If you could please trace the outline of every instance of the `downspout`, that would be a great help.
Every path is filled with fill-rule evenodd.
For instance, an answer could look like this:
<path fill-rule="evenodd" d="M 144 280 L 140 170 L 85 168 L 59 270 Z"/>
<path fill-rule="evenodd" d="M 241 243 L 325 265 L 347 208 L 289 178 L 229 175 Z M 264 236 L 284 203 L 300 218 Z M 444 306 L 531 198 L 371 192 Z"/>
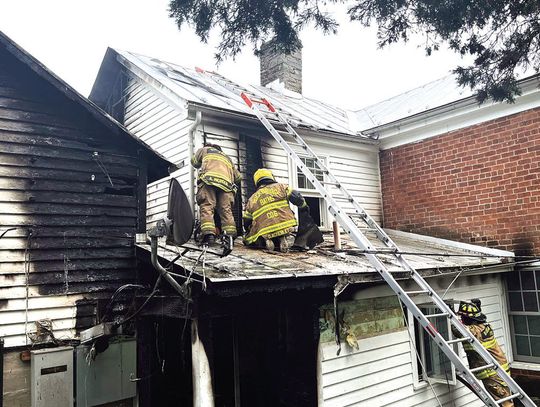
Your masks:
<path fill-rule="evenodd" d="M 190 202 L 193 213 L 195 213 L 195 170 L 191 163 L 191 159 L 194 154 L 195 133 L 202 120 L 202 114 L 200 110 L 196 111 L 195 120 L 189 129 L 188 134 L 188 151 L 190 164 Z"/>

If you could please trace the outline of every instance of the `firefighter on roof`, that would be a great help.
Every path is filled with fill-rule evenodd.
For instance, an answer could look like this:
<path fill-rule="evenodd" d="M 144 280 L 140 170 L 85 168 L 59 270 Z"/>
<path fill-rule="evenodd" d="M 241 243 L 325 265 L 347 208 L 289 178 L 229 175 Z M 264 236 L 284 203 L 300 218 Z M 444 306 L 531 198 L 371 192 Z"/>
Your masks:
<path fill-rule="evenodd" d="M 216 226 L 214 222 L 214 211 L 217 210 L 221 220 L 222 231 L 229 235 L 236 237 L 237 233 L 235 220 L 232 212 L 232 208 L 236 191 L 236 183 L 241 180 L 241 176 L 229 157 L 223 152 L 220 146 L 206 143 L 205 146 L 199 149 L 192 158 L 191 162 L 194 167 L 199 169 L 197 188 L 196 200 L 200 210 L 201 232 L 203 236 L 203 243 L 210 244 L 215 241 Z"/>
<path fill-rule="evenodd" d="M 481 311 L 481 300 L 472 298 L 471 302 L 460 301 L 458 312 L 461 318 L 461 321 L 472 334 L 497 361 L 502 368 L 510 375 L 509 365 L 504 353 L 495 338 L 494 333 L 490 325 L 486 321 L 486 316 Z M 507 385 L 497 374 L 495 370 L 489 368 L 474 373 L 476 377 L 483 382 L 486 389 L 496 401 L 512 395 Z M 471 369 L 486 365 L 486 363 L 474 349 L 472 345 L 468 343 L 462 343 Z M 507 401 L 502 403 L 502 407 L 514 407 L 513 401 Z M 452 326 L 453 335 L 457 337 L 461 337 L 458 331 Z"/>
<path fill-rule="evenodd" d="M 310 211 L 302 195 L 285 184 L 277 183 L 271 171 L 267 169 L 258 169 L 254 175 L 254 182 L 257 188 L 256 192 L 249 198 L 243 216 L 247 233 L 244 238 L 245 244 L 270 250 L 278 249 L 283 252 L 288 251 L 288 243 L 286 238 L 297 224 L 295 216 L 289 205 L 289 201 L 299 207 L 299 211 Z"/>

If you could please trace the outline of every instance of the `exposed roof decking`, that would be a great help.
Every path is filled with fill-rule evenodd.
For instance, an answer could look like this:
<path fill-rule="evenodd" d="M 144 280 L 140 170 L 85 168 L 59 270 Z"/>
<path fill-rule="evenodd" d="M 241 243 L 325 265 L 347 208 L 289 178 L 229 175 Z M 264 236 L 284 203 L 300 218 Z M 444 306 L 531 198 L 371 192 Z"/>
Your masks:
<path fill-rule="evenodd" d="M 325 235 L 326 240 L 319 249 L 308 252 L 290 252 L 285 254 L 247 248 L 240 243 L 236 243 L 232 254 L 223 259 L 207 253 L 204 268 L 205 277 L 213 283 L 262 279 L 311 277 L 353 274 L 358 275 L 365 275 L 365 282 L 381 280 L 363 255 L 354 255 L 332 252 L 331 235 Z M 427 253 L 431 255 L 404 255 L 414 269 L 427 275 L 496 266 L 504 267 L 508 258 L 513 253 L 468 245 L 406 233 L 386 230 L 403 253 Z M 203 273 L 202 258 L 197 262 L 201 252 L 191 251 L 176 261 L 176 265 L 202 277 Z M 172 246 L 161 246 L 158 252 L 159 256 L 166 261 L 172 261 L 182 250 Z M 400 271 L 392 255 L 381 255 L 390 271 Z M 147 244 L 138 244 L 139 248 L 149 252 L 151 246 Z M 344 247 L 353 248 L 345 243 Z M 464 257 L 469 254 L 475 257 Z"/>

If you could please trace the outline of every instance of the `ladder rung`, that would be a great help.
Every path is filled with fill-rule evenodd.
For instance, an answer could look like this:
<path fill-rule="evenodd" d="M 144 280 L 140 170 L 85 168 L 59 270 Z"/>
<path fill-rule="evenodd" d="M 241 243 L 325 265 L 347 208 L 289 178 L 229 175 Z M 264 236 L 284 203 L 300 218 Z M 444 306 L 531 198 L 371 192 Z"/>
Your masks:
<path fill-rule="evenodd" d="M 347 215 L 351 217 L 360 218 L 365 219 L 366 218 L 365 214 L 357 212 L 346 212 Z"/>
<path fill-rule="evenodd" d="M 479 367 L 471 369 L 470 368 L 470 372 L 474 373 L 480 371 L 487 369 L 489 369 L 494 367 L 496 366 L 492 363 Z"/>
<path fill-rule="evenodd" d="M 378 229 L 374 228 L 366 228 L 358 227 L 358 226 L 355 228 L 363 233 L 374 233 L 378 232 Z"/>
<path fill-rule="evenodd" d="M 338 201 L 349 202 L 351 203 L 354 202 L 354 199 L 352 198 L 341 197 L 337 196 L 339 197 L 334 197 L 334 199 Z"/>
<path fill-rule="evenodd" d="M 434 314 L 425 314 L 425 317 L 428 318 L 433 318 L 440 317 L 444 316 L 447 317 L 451 314 L 447 313 L 438 313 Z"/>
<path fill-rule="evenodd" d="M 327 181 L 320 181 L 321 184 L 326 185 L 331 185 L 335 186 L 339 188 L 341 188 L 341 183 L 337 182 Z"/>
<path fill-rule="evenodd" d="M 408 295 L 413 295 L 424 294 L 428 294 L 431 292 L 428 290 L 419 290 L 417 291 L 412 291 L 404 292 Z"/>
<path fill-rule="evenodd" d="M 505 402 L 522 396 L 520 393 L 515 393 L 502 399 L 497 400 L 496 402 L 500 405 Z"/>
<path fill-rule="evenodd" d="M 293 142 L 285 142 L 290 146 L 298 146 L 303 148 L 307 148 L 307 146 L 305 144 Z"/>
<path fill-rule="evenodd" d="M 446 343 L 450 345 L 452 344 L 464 342 L 470 342 L 470 339 L 465 337 L 463 338 L 458 338 L 451 340 L 447 341 Z"/>

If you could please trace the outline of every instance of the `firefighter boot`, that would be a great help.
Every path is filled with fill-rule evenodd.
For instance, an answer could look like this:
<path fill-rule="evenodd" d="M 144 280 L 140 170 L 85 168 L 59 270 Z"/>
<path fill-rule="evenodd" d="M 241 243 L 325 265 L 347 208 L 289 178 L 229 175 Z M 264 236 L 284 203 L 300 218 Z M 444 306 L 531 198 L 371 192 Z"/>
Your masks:
<path fill-rule="evenodd" d="M 273 251 L 275 250 L 275 247 L 274 242 L 270 239 L 264 239 L 264 242 L 266 250 Z"/>
<path fill-rule="evenodd" d="M 279 251 L 283 253 L 287 253 L 289 249 L 289 244 L 287 240 L 286 236 L 281 236 L 277 238 L 278 241 Z"/>

